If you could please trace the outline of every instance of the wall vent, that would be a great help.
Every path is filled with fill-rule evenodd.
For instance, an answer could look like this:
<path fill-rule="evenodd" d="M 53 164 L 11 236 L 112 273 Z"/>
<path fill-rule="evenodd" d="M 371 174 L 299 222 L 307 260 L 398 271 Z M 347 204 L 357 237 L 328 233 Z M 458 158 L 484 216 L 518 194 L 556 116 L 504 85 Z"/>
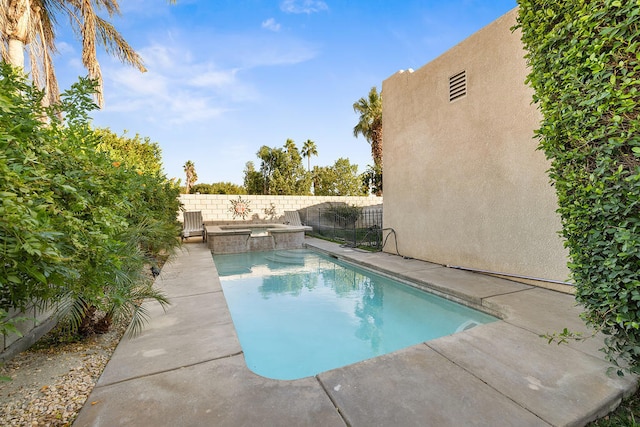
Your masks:
<path fill-rule="evenodd" d="M 467 89 L 466 71 L 462 71 L 454 75 L 449 78 L 449 101 L 451 102 L 466 95 Z"/>

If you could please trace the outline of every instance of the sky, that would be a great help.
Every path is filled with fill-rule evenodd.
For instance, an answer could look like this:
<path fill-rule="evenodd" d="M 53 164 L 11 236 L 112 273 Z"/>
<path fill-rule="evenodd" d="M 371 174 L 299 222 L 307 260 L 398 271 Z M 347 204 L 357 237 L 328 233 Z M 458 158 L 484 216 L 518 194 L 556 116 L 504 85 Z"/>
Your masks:
<path fill-rule="evenodd" d="M 381 92 L 383 81 L 400 70 L 418 69 L 515 7 L 516 0 L 220 0 L 179 0 L 171 6 L 167 0 L 125 0 L 121 2 L 121 15 L 111 19 L 117 30 L 141 56 L 148 71 L 143 73 L 101 50 L 98 57 L 104 78 L 105 107 L 92 114 L 94 127 L 107 127 L 117 134 L 139 135 L 159 144 L 167 178 L 184 179 L 183 165 L 189 160 L 194 161 L 199 183 L 229 182 L 242 185 L 246 162 L 253 161 L 257 170 L 261 163 L 255 154 L 262 145 L 280 149 L 291 138 L 301 150 L 304 141 L 311 139 L 317 146 L 318 156 L 311 157 L 311 166 L 331 166 L 339 158 L 347 158 L 363 172 L 373 163 L 369 144 L 362 136 L 355 138 L 352 131 L 359 118 L 352 106 L 375 86 Z M 79 77 L 87 74 L 81 63 L 80 44 L 67 25 L 62 25 L 58 37 L 55 64 L 61 90 L 69 88 Z"/>

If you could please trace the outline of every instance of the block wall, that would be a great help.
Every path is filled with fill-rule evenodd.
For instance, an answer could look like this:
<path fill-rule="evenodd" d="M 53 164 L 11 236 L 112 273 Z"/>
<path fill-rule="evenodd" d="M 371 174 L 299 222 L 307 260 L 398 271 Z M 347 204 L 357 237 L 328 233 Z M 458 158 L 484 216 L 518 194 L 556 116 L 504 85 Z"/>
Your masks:
<path fill-rule="evenodd" d="M 245 220 L 262 221 L 267 222 L 272 221 L 281 222 L 285 211 L 298 211 L 306 208 L 329 203 L 343 203 L 362 207 L 378 205 L 382 206 L 383 198 L 373 196 L 369 197 L 313 196 L 287 196 L 235 195 L 201 194 L 184 194 L 179 197 L 185 211 L 201 211 L 205 222 L 230 221 L 239 221 L 243 219 L 238 217 L 234 219 L 232 211 L 232 200 L 238 200 L 239 196 L 244 201 L 248 201 L 251 211 Z M 178 215 L 178 219 L 182 222 L 182 210 Z"/>

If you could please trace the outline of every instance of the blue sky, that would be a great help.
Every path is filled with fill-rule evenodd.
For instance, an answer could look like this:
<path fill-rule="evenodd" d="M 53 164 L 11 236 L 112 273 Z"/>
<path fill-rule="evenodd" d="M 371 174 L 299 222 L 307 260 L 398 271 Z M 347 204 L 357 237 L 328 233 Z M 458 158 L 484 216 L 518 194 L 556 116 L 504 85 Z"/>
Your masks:
<path fill-rule="evenodd" d="M 381 90 L 383 81 L 400 69 L 419 68 L 516 6 L 516 0 L 370 0 L 366 1 L 298 0 L 179 0 L 174 6 L 163 0 L 126 0 L 120 2 L 122 15 L 113 21 L 120 33 L 142 56 L 149 72 L 142 73 L 101 52 L 99 56 L 105 84 L 105 108 L 93 114 L 94 126 L 107 127 L 120 135 L 125 129 L 130 135 L 141 134 L 160 144 L 166 176 L 184 179 L 183 164 L 189 159 L 195 163 L 199 183 L 230 182 L 242 184 L 245 163 L 252 160 L 259 169 L 256 153 L 261 146 L 282 147 L 289 137 L 300 147 L 308 139 L 315 141 L 320 155 L 311 159 L 311 165 L 330 166 L 340 157 L 347 158 L 363 172 L 372 163 L 369 144 L 361 137 L 353 138 L 353 128 L 358 118 L 351 106 L 374 86 Z M 56 68 L 62 90 L 86 73 L 80 64 L 80 45 L 65 27 L 60 32 Z"/>

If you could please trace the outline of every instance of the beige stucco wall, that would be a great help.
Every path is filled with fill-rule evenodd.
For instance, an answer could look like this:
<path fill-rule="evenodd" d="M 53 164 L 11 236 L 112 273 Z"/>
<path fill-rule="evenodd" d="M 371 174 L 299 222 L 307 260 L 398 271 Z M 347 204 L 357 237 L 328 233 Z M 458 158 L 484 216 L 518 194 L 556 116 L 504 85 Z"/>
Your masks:
<path fill-rule="evenodd" d="M 564 281 L 568 280 L 567 253 L 558 234 L 561 224 L 557 213 L 557 198 L 546 173 L 550 165 L 532 137 L 541 117 L 535 106 L 531 105 L 532 91 L 524 82 L 527 70 L 519 31 L 511 32 L 518 11 L 513 10 L 436 59 L 414 72 L 398 72 L 383 82 L 384 171 L 384 225 L 396 230 L 399 252 L 403 255 L 440 263 Z M 449 103 L 449 77 L 466 69 L 468 95 Z M 396 249 L 388 245 L 385 250 L 393 253 Z"/>

